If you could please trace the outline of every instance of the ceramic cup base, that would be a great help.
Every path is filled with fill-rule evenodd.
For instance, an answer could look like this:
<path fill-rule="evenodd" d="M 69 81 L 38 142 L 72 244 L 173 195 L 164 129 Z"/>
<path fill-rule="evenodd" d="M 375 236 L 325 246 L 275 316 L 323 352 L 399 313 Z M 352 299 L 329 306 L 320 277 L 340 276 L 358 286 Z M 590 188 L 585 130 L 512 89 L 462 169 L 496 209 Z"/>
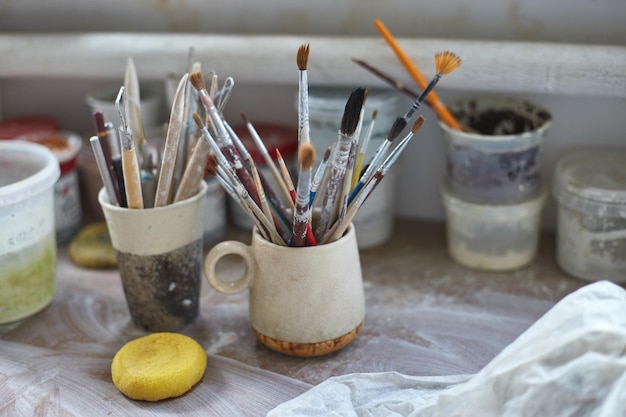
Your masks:
<path fill-rule="evenodd" d="M 340 350 L 350 344 L 357 336 L 362 329 L 363 323 L 361 323 L 351 331 L 336 338 L 320 342 L 312 343 L 302 343 L 285 341 L 276 339 L 263 334 L 254 329 L 253 330 L 258 340 L 267 347 L 275 351 L 289 356 L 302 357 L 313 357 L 326 355 Z"/>

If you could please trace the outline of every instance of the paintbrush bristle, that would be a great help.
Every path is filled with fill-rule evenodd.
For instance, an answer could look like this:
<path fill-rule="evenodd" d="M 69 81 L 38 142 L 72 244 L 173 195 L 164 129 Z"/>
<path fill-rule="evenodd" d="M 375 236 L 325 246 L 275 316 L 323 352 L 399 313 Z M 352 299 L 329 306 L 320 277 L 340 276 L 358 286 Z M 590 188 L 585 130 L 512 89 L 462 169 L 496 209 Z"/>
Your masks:
<path fill-rule="evenodd" d="M 240 115 L 243 120 L 245 124 L 249 124 L 250 123 L 248 118 L 247 117 L 245 113 L 241 112 L 240 111 Z"/>
<path fill-rule="evenodd" d="M 461 59 L 454 53 L 450 51 L 446 51 L 435 54 L 435 63 L 436 73 L 444 75 L 448 74 L 454 71 L 459 67 L 461 63 Z"/>
<path fill-rule="evenodd" d="M 397 138 L 407 125 L 407 121 L 405 118 L 401 117 L 397 117 L 391 127 L 387 135 L 386 139 L 390 141 L 392 141 Z"/>
<path fill-rule="evenodd" d="M 303 143 L 300 148 L 298 156 L 299 163 L 302 170 L 306 170 L 311 169 L 315 161 L 316 156 L 315 149 L 311 144 L 307 143 Z"/>
<path fill-rule="evenodd" d="M 360 117 L 361 110 L 364 102 L 366 89 L 359 87 L 353 91 L 347 101 L 341 123 L 341 133 L 346 136 L 353 136 L 357 128 Z"/>
<path fill-rule="evenodd" d="M 197 72 L 194 72 L 189 75 L 189 79 L 193 86 L 196 90 L 201 91 L 206 89 L 206 86 L 203 74 L 199 71 L 195 71 Z"/>
<path fill-rule="evenodd" d="M 416 120 L 411 129 L 412 133 L 414 134 L 419 130 L 420 130 L 424 123 L 425 121 L 425 119 L 421 114 Z"/>
<path fill-rule="evenodd" d="M 197 126 L 201 129 L 205 127 L 201 117 L 197 114 L 199 113 L 194 112 L 192 115 L 192 117 Z"/>
<path fill-rule="evenodd" d="M 331 148 L 332 147 L 328 146 L 325 151 L 323 156 L 323 160 L 324 162 L 328 161 L 331 152 Z"/>
<path fill-rule="evenodd" d="M 304 71 L 307 70 L 310 50 L 310 45 L 308 44 L 304 44 L 299 47 L 297 55 L 297 65 L 300 71 Z"/>
<path fill-rule="evenodd" d="M 376 120 L 378 113 L 378 109 L 374 109 L 372 113 L 372 120 Z"/>

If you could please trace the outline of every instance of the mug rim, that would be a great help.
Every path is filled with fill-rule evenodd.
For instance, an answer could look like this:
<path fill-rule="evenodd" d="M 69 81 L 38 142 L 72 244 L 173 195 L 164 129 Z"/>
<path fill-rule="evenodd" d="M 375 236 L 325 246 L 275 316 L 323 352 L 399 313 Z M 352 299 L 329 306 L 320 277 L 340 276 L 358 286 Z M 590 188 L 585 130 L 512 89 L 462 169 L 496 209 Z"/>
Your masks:
<path fill-rule="evenodd" d="M 287 250 L 298 250 L 303 251 L 310 250 L 314 250 L 321 247 L 330 248 L 337 245 L 341 244 L 354 235 L 354 239 L 356 239 L 354 225 L 352 221 L 342 236 L 338 239 L 328 243 L 315 245 L 316 246 L 303 246 L 301 247 L 285 246 L 274 243 L 264 238 L 260 232 L 257 226 L 254 226 L 252 230 L 253 240 L 258 240 L 261 244 L 265 244 L 270 247 L 281 248 Z"/>

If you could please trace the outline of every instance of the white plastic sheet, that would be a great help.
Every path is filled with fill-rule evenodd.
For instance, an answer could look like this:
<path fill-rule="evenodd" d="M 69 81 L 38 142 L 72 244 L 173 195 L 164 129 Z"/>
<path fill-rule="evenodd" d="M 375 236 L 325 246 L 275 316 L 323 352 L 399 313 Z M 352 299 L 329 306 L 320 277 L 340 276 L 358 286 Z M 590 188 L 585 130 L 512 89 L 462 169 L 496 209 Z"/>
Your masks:
<path fill-rule="evenodd" d="M 268 413 L 267 417 L 318 416 L 364 416 L 371 417 L 394 416 L 429 417 L 529 417 L 533 416 L 568 417 L 580 416 L 611 417 L 626 416 L 626 290 L 605 280 L 586 286 L 564 298 L 499 354 L 477 374 L 434 377 L 421 377 L 404 375 L 394 372 L 346 375 L 329 379 L 294 399 L 280 405 Z"/>

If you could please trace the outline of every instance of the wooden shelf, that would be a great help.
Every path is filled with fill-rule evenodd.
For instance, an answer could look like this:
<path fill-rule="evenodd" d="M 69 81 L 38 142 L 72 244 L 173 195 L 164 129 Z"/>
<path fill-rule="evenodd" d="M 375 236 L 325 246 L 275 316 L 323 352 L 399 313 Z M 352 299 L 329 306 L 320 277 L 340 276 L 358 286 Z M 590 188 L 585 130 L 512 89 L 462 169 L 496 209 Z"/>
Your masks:
<path fill-rule="evenodd" d="M 301 44 L 310 43 L 309 80 L 311 85 L 345 85 L 366 84 L 372 86 L 383 86 L 381 82 L 352 62 L 351 57 L 358 57 L 397 77 L 402 83 L 413 84 L 382 37 L 318 37 L 260 35 L 234 36 L 200 34 L 124 33 L 0 34 L 0 78 L 9 79 L 40 78 L 119 79 L 128 57 L 132 56 L 143 80 L 162 80 L 167 74 L 184 71 L 190 47 L 204 67 L 224 76 L 232 76 L 238 83 L 297 84 L 296 51 Z M 591 96 L 626 97 L 626 46 L 543 43 L 398 38 L 398 42 L 427 76 L 432 76 L 433 54 L 442 50 L 453 50 L 464 60 L 461 68 L 445 78 L 437 88 L 508 93 L 520 92 Z"/>

